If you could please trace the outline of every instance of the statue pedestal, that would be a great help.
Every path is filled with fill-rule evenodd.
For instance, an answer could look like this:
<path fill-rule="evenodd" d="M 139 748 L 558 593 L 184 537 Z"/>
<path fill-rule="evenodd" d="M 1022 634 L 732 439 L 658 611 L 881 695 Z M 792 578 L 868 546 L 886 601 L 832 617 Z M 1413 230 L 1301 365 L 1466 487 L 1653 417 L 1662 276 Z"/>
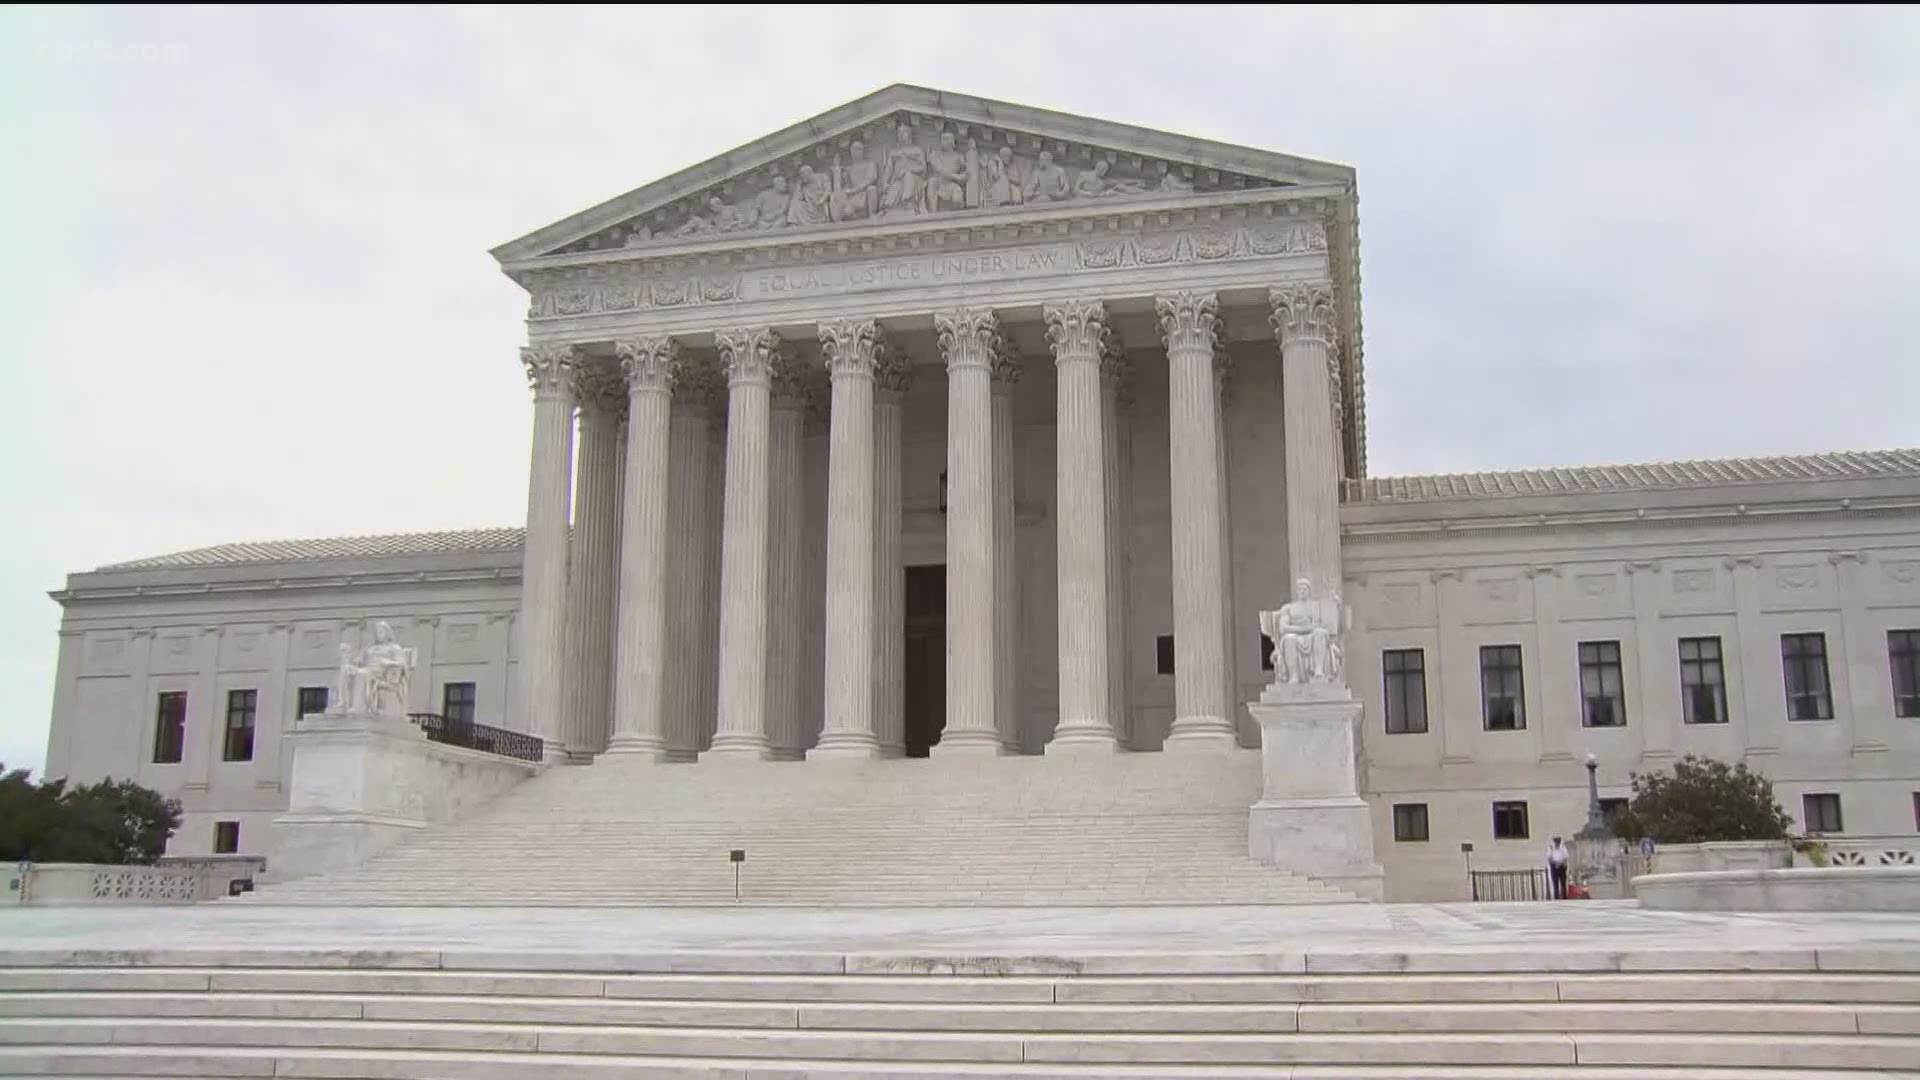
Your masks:
<path fill-rule="evenodd" d="M 537 764 L 430 741 L 420 728 L 405 718 L 353 713 L 304 716 L 287 736 L 292 757 L 288 812 L 275 819 L 265 881 L 282 880 L 354 866 L 439 822 L 455 819 L 540 770 Z"/>
<path fill-rule="evenodd" d="M 1249 850 L 1255 860 L 1320 880 L 1371 902 L 1384 899 L 1383 870 L 1374 857 L 1372 815 L 1368 804 L 1359 796 L 1358 727 L 1363 705 L 1338 683 L 1270 686 L 1250 709 L 1262 732 L 1263 796 L 1250 810 Z"/>

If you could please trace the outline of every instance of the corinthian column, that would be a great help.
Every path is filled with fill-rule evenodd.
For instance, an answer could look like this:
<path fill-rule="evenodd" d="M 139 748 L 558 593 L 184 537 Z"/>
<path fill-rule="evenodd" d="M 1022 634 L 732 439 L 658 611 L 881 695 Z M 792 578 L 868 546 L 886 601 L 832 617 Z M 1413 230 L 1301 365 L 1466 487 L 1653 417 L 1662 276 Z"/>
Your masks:
<path fill-rule="evenodd" d="M 886 348 L 879 325 L 871 319 L 850 319 L 819 325 L 818 332 L 831 378 L 828 492 L 824 719 L 821 737 L 811 756 L 872 758 L 880 754 L 873 716 L 875 483 L 874 478 L 874 371 Z"/>
<path fill-rule="evenodd" d="M 1216 295 L 1182 292 L 1156 299 L 1169 361 L 1170 468 L 1173 478 L 1171 505 L 1171 543 L 1175 633 L 1175 719 L 1165 745 L 1167 749 L 1232 749 L 1236 744 L 1229 703 L 1224 696 L 1229 681 L 1221 631 L 1225 619 L 1223 523 L 1225 493 L 1221 471 L 1221 423 L 1214 362 L 1215 341 L 1219 330 Z"/>
<path fill-rule="evenodd" d="M 778 337 L 769 328 L 747 328 L 715 334 L 729 386 L 721 563 L 718 719 L 708 756 L 769 757 L 766 731 L 767 627 L 768 618 L 769 402 L 770 373 L 778 350 Z"/>
<path fill-rule="evenodd" d="M 674 368 L 669 461 L 672 473 L 669 496 L 670 534 L 667 542 L 668 664 L 666 675 L 665 734 L 669 759 L 686 762 L 695 759 L 714 714 L 710 704 L 716 676 L 712 643 L 717 590 L 711 585 L 716 543 L 711 492 L 712 427 L 716 424 L 722 395 L 721 378 L 711 362 L 682 355 Z"/>
<path fill-rule="evenodd" d="M 613 570 L 620 401 L 625 397 L 620 379 L 598 363 L 575 362 L 573 391 L 580 410 L 578 471 L 575 480 L 572 552 L 567 591 L 562 731 L 567 752 L 576 760 L 596 753 L 604 746 L 610 709 L 612 629 L 614 590 Z"/>
<path fill-rule="evenodd" d="M 530 469 L 526 538 L 523 549 L 521 620 L 523 635 L 514 724 L 544 739 L 548 760 L 564 758 L 561 735 L 568 527 L 573 426 L 572 371 L 576 353 L 573 345 L 540 345 L 521 349 L 535 403 Z"/>
<path fill-rule="evenodd" d="M 1004 348 L 992 310 L 965 308 L 935 314 L 935 327 L 948 372 L 948 414 L 947 613 L 946 726 L 933 754 L 998 754 L 1003 750 L 996 724 L 997 679 L 994 634 L 995 550 L 993 527 L 991 370 L 995 358 Z"/>
<path fill-rule="evenodd" d="M 628 419 L 622 501 L 613 726 L 607 752 L 639 755 L 654 761 L 665 759 L 667 535 L 673 377 L 679 349 L 670 337 L 656 337 L 615 343 L 628 394 Z"/>
<path fill-rule="evenodd" d="M 1131 689 L 1127 642 L 1128 624 L 1128 570 L 1130 521 L 1123 512 L 1127 468 L 1126 437 L 1121 418 L 1124 403 L 1130 400 L 1130 366 L 1118 337 L 1112 337 L 1101 365 L 1101 422 L 1105 541 L 1106 545 L 1107 663 L 1108 696 L 1116 738 L 1125 746 L 1131 735 Z"/>
<path fill-rule="evenodd" d="M 909 366 L 897 352 L 889 352 L 878 362 L 875 372 L 874 424 L 875 537 L 874 548 L 874 658 L 873 662 L 874 728 L 882 757 L 900 757 L 904 752 L 904 569 L 902 531 L 903 494 L 901 409 L 910 383 Z"/>
<path fill-rule="evenodd" d="M 998 352 L 992 370 L 992 466 L 994 557 L 995 724 L 1004 753 L 1020 753 L 1022 712 L 1018 696 L 1018 639 L 1020 631 L 1017 557 L 1015 533 L 1015 493 L 1012 400 L 1021 372 L 1020 360 L 1009 347 Z"/>
<path fill-rule="evenodd" d="M 1307 579 L 1315 599 L 1327 598 L 1340 588 L 1340 556 L 1338 522 L 1339 449 L 1336 441 L 1331 371 L 1335 315 L 1331 286 L 1323 282 L 1278 286 L 1270 289 L 1271 317 L 1282 355 L 1287 530 L 1291 580 Z"/>
<path fill-rule="evenodd" d="M 792 356 L 781 356 L 770 373 L 771 415 L 769 432 L 768 677 L 766 696 L 767 734 L 774 759 L 799 760 L 805 755 L 802 690 L 807 657 L 805 612 L 808 606 L 803 537 L 806 518 L 804 462 L 806 387 L 801 367 Z"/>
<path fill-rule="evenodd" d="M 1056 479 L 1059 672 L 1059 722 L 1047 750 L 1082 748 L 1110 751 L 1117 749 L 1111 718 L 1107 665 L 1107 560 L 1100 365 L 1108 340 L 1105 308 L 1099 301 L 1082 299 L 1044 307 L 1044 315 L 1057 366 Z"/>

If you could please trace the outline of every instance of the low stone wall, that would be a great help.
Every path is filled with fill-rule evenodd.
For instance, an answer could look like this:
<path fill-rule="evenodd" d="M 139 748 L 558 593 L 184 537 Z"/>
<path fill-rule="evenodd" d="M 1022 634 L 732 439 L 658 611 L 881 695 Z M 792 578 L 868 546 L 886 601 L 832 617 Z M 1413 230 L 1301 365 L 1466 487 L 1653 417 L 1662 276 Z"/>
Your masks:
<path fill-rule="evenodd" d="M 1751 869 L 1783 869 L 1790 866 L 1792 853 L 1789 844 L 1782 840 L 1764 841 L 1729 841 L 1663 845 L 1658 847 L 1653 857 L 1652 873 L 1662 874 Z"/>
<path fill-rule="evenodd" d="M 379 717 L 326 715 L 305 717 L 288 737 L 293 755 L 288 812 L 275 820 L 269 880 L 284 880 L 356 866 L 428 826 L 462 817 L 540 770 L 538 764 L 431 741 L 409 721 Z"/>
<path fill-rule="evenodd" d="M 1709 871 L 1644 875 L 1633 880 L 1634 891 L 1641 905 L 1650 909 L 1694 911 L 1894 911 L 1910 913 L 1920 910 L 1920 868 L 1897 866 Z"/>
<path fill-rule="evenodd" d="M 230 895 L 233 881 L 252 881 L 264 862 L 257 857 L 213 858 L 169 861 L 156 865 L 44 863 L 17 864 L 8 870 L 7 902 L 27 906 L 188 904 Z"/>

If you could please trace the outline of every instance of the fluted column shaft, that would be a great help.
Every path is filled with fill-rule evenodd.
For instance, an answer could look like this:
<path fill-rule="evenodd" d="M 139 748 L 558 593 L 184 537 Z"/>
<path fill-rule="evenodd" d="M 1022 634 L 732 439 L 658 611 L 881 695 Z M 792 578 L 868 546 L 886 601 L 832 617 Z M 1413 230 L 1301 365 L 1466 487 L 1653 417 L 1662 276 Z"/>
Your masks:
<path fill-rule="evenodd" d="M 874 725 L 874 583 L 875 572 L 874 379 L 876 363 L 886 350 L 880 328 L 873 320 L 850 319 L 820 325 L 818 331 L 831 379 L 828 491 L 824 717 L 821 737 L 811 757 L 877 757 L 880 751 Z"/>
<path fill-rule="evenodd" d="M 1335 315 L 1331 287 L 1323 282 L 1275 287 L 1269 292 L 1282 358 L 1287 525 L 1290 580 L 1307 579 L 1315 598 L 1328 598 L 1340 588 L 1340 557 L 1338 523 L 1339 448 L 1336 441 L 1330 360 L 1335 330 Z"/>
<path fill-rule="evenodd" d="M 575 478 L 574 519 L 567 599 L 563 737 L 568 754 L 577 760 L 603 749 L 610 710 L 612 626 L 614 611 L 613 549 L 616 525 L 619 421 L 616 395 L 624 396 L 616 378 L 603 367 L 575 364 L 575 397 L 580 407 L 578 472 Z"/>
<path fill-rule="evenodd" d="M 667 581 L 673 377 L 679 351 L 670 337 L 616 342 L 628 396 L 628 416 L 624 478 L 619 487 L 623 504 L 620 543 L 613 726 L 607 752 L 639 755 L 656 761 L 666 757 Z"/>
<path fill-rule="evenodd" d="M 874 410 L 875 538 L 874 549 L 874 656 L 873 664 L 874 728 L 882 757 L 898 757 L 904 754 L 904 653 L 905 623 L 904 600 L 902 429 L 901 414 L 904 396 L 910 385 L 907 365 L 899 356 L 889 356 L 876 368 Z"/>
<path fill-rule="evenodd" d="M 798 761 L 805 753 L 802 688 L 807 652 L 804 636 L 807 605 L 803 532 L 806 518 L 804 496 L 804 389 L 796 363 L 772 373 L 769 466 L 769 588 L 768 681 L 766 694 L 767 732 L 773 758 Z"/>
<path fill-rule="evenodd" d="M 1043 309 L 1057 369 L 1056 482 L 1059 668 L 1059 721 L 1048 749 L 1083 748 L 1113 751 L 1117 746 L 1112 726 L 1107 667 L 1107 556 L 1101 407 L 1100 362 L 1107 348 L 1106 313 L 1099 301 L 1074 300 Z"/>
<path fill-rule="evenodd" d="M 995 563 L 991 382 L 993 361 L 1004 348 L 992 310 L 962 309 L 935 314 L 936 331 L 947 369 L 948 405 L 947 450 L 947 610 L 946 725 L 933 754 L 999 754 L 1002 747 L 996 723 L 997 676 L 994 635 Z"/>
<path fill-rule="evenodd" d="M 1022 369 L 1010 350 L 1003 350 L 993 369 L 992 394 L 992 468 L 994 555 L 995 726 L 1004 752 L 1017 754 L 1022 750 L 1021 727 L 1022 717 L 1018 689 L 1019 588 L 1016 542 L 1014 453 L 1012 399 Z"/>
<path fill-rule="evenodd" d="M 1128 364 L 1117 342 L 1112 342 L 1101 366 L 1101 424 L 1106 555 L 1107 671 L 1108 693 L 1116 738 L 1125 746 L 1131 738 L 1131 687 L 1127 659 L 1128 606 L 1127 597 L 1128 533 L 1130 525 L 1122 515 L 1125 474 L 1125 445 L 1121 419 L 1122 402 L 1127 394 Z"/>
<path fill-rule="evenodd" d="M 526 538 L 523 549 L 521 618 L 522 638 L 515 725 L 544 739 L 549 759 L 564 757 L 561 734 L 566 588 L 568 556 L 568 524 L 573 430 L 572 369 L 576 354 L 572 345 L 542 345 L 521 350 L 535 400 L 530 467 Z"/>
<path fill-rule="evenodd" d="M 715 335 L 729 381 L 722 533 L 718 716 L 709 755 L 767 758 L 766 703 L 768 601 L 770 372 L 779 341 L 769 328 L 748 328 Z"/>
<path fill-rule="evenodd" d="M 1239 633 L 1235 610 L 1233 535 L 1233 503 L 1229 446 L 1228 403 L 1230 399 L 1231 377 L 1230 356 L 1223 350 L 1215 350 L 1214 413 L 1219 417 L 1218 462 L 1217 474 L 1220 481 L 1220 546 L 1221 556 L 1219 594 L 1222 598 L 1220 627 L 1218 631 L 1223 659 L 1221 697 L 1227 704 L 1229 724 L 1237 730 L 1240 706 L 1237 673 Z"/>
<path fill-rule="evenodd" d="M 1157 306 L 1169 361 L 1169 412 L 1171 489 L 1171 545 L 1175 632 L 1175 719 L 1166 744 L 1168 750 L 1199 748 L 1231 749 L 1236 743 L 1225 692 L 1229 681 L 1221 631 L 1225 618 L 1223 528 L 1224 500 L 1219 399 L 1214 367 L 1215 338 L 1218 332 L 1217 299 L 1213 294 L 1182 293 L 1158 298 Z"/>
<path fill-rule="evenodd" d="M 720 391 L 717 371 L 683 356 L 675 372 L 668 455 L 671 470 L 667 592 L 668 660 L 665 690 L 665 739 L 670 760 L 692 760 L 701 748 L 706 726 L 713 713 L 708 699 L 716 677 L 710 640 L 717 592 L 710 582 L 710 569 L 715 560 L 710 473 L 712 425 Z"/>

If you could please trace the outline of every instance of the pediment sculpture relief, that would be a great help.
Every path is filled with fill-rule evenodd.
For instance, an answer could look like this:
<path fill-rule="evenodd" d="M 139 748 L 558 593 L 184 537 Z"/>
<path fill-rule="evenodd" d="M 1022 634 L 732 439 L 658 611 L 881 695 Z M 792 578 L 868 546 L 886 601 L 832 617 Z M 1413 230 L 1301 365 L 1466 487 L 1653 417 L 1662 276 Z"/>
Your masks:
<path fill-rule="evenodd" d="M 1192 167 L 1184 164 L 969 125 L 935 122 L 909 123 L 896 117 L 879 137 L 874 126 L 842 142 L 819 144 L 769 167 L 638 216 L 560 249 L 560 253 L 640 247 L 656 242 L 974 212 L 1065 202 L 1153 197 L 1287 185 L 1279 181 Z"/>

